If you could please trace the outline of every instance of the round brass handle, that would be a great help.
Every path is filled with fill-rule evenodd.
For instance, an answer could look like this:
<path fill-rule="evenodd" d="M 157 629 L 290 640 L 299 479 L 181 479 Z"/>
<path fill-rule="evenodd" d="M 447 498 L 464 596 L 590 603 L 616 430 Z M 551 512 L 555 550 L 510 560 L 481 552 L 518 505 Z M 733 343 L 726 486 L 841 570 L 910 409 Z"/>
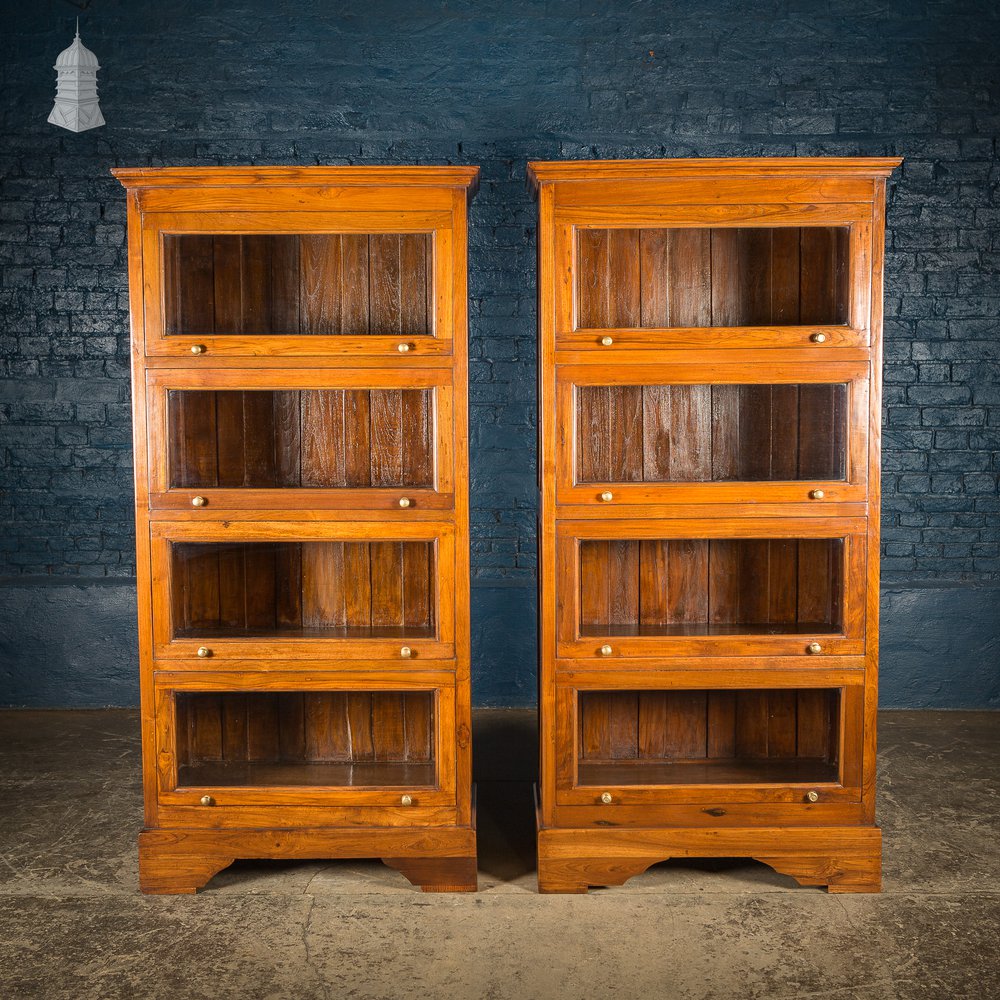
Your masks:
<path fill-rule="evenodd" d="M 609 645 L 606 644 L 601 647 L 599 651 L 602 656 L 610 656 L 613 652 L 613 648 Z"/>
<path fill-rule="evenodd" d="M 600 344 L 603 346 L 611 346 L 613 343 L 613 338 L 609 336 L 603 336 L 600 340 Z"/>
<path fill-rule="evenodd" d="M 827 339 L 826 335 L 818 332 L 814 333 L 810 336 L 810 340 L 815 343 L 820 344 L 825 343 Z"/>
<path fill-rule="evenodd" d="M 200 800 L 200 804 L 203 806 L 215 806 L 215 800 L 212 796 L 208 795 L 203 795 Z"/>
<path fill-rule="evenodd" d="M 191 346 L 190 350 L 192 354 L 196 355 L 200 355 L 204 353 L 206 349 L 204 345 L 195 344 Z"/>
<path fill-rule="evenodd" d="M 610 792 L 604 791 L 600 797 L 600 801 L 604 804 L 611 804 L 613 800 L 613 796 Z"/>
<path fill-rule="evenodd" d="M 411 349 L 411 345 L 407 343 L 400 343 L 396 346 L 399 353 L 408 353 Z"/>
<path fill-rule="evenodd" d="M 402 806 L 410 806 L 414 803 L 412 797 L 408 794 L 403 794 L 401 797 L 400 802 Z"/>
<path fill-rule="evenodd" d="M 411 506 L 412 502 L 409 497 L 401 497 L 398 502 L 399 507 L 403 508 L 407 508 Z"/>
<path fill-rule="evenodd" d="M 805 797 L 807 801 L 814 803 L 818 801 L 820 797 L 819 793 L 815 790 L 811 790 L 806 793 Z"/>
<path fill-rule="evenodd" d="M 202 646 L 197 649 L 197 656 L 200 658 L 205 658 L 211 656 L 211 651 L 209 648 Z"/>
<path fill-rule="evenodd" d="M 208 501 L 205 497 L 199 495 L 192 498 L 191 503 L 193 507 L 200 508 L 206 506 Z"/>
<path fill-rule="evenodd" d="M 822 647 L 820 643 L 816 642 L 811 642 L 807 647 L 807 651 L 811 654 L 817 654 L 822 652 Z"/>
<path fill-rule="evenodd" d="M 412 655 L 412 651 L 411 647 L 407 646 L 403 646 L 400 650 L 400 656 L 403 658 L 410 658 Z"/>
<path fill-rule="evenodd" d="M 809 497 L 816 500 L 823 499 L 825 495 L 824 491 L 821 489 L 814 489 L 809 492 Z"/>
<path fill-rule="evenodd" d="M 609 491 L 603 491 L 600 495 L 599 499 L 603 502 L 610 502 L 613 500 L 614 496 L 613 492 Z"/>

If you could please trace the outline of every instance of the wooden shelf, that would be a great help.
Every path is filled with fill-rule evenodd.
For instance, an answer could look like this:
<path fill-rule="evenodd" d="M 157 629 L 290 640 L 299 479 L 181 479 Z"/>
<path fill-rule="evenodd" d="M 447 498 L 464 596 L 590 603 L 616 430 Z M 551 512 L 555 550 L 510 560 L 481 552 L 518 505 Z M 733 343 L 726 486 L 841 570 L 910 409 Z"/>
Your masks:
<path fill-rule="evenodd" d="M 824 760 L 782 760 L 778 761 L 729 759 L 706 761 L 598 761 L 589 760 L 578 765 L 578 785 L 583 786 L 609 787 L 622 786 L 652 786 L 719 785 L 773 785 L 837 783 L 839 770 L 836 765 Z"/>
<path fill-rule="evenodd" d="M 704 636 L 736 636 L 838 634 L 838 627 L 829 622 L 757 623 L 727 623 L 723 622 L 701 623 L 680 623 L 624 625 L 604 623 L 582 625 L 579 630 L 580 637 L 681 637 Z"/>
<path fill-rule="evenodd" d="M 347 787 L 371 789 L 403 789 L 435 786 L 436 769 L 434 763 L 384 762 L 357 763 L 243 762 L 218 761 L 180 767 L 178 775 L 178 787 L 251 787 L 255 788 L 280 787 L 307 787 L 324 788 Z"/>
<path fill-rule="evenodd" d="M 262 640 L 335 639 L 357 639 L 361 640 L 394 639 L 405 640 L 434 639 L 436 634 L 433 626 L 363 626 L 283 627 L 270 630 L 234 627 L 230 628 L 216 627 L 192 628 L 177 630 L 174 637 L 178 639 L 258 639 Z"/>

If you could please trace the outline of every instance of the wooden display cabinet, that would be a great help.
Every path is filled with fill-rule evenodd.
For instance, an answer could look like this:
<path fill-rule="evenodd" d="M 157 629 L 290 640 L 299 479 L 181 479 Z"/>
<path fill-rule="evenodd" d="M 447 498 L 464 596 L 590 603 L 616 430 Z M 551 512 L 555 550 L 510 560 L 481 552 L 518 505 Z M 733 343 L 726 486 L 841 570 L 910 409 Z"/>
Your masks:
<path fill-rule="evenodd" d="M 381 858 L 425 890 L 463 891 L 476 889 L 476 844 L 470 744 L 466 289 L 466 210 L 479 171 L 462 167 L 336 168 L 180 168 L 116 170 L 128 199 L 145 828 L 140 836 L 140 887 L 150 893 L 194 892 L 236 858 Z"/>
<path fill-rule="evenodd" d="M 881 332 L 885 183 L 898 159 L 774 159 L 534 163 L 528 173 L 539 200 L 540 677 L 541 773 L 537 804 L 539 887 L 542 892 L 585 892 L 590 885 L 617 884 L 670 857 L 748 856 L 831 892 L 879 890 L 882 836 L 874 821 L 875 727 L 877 696 Z"/>

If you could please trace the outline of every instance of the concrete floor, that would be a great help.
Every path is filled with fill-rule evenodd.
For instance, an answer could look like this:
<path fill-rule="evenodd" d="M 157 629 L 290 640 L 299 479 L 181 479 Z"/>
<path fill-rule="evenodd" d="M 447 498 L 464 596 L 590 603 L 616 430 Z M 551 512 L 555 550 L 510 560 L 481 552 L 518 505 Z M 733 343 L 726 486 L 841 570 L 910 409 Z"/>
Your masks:
<path fill-rule="evenodd" d="M 135 836 L 140 820 L 137 718 L 133 712 L 7 712 L 0 717 L 0 998 L 296 998 L 648 998 L 977 998 L 1000 997 L 1000 713 L 893 712 L 881 715 L 879 813 L 886 840 L 884 893 L 877 896 L 828 896 L 746 860 L 660 864 L 620 888 L 595 890 L 585 897 L 535 895 L 530 785 L 535 751 L 532 712 L 480 712 L 476 734 L 482 892 L 476 895 L 421 895 L 398 874 L 376 862 L 237 863 L 195 897 L 144 897 L 138 894 Z"/>

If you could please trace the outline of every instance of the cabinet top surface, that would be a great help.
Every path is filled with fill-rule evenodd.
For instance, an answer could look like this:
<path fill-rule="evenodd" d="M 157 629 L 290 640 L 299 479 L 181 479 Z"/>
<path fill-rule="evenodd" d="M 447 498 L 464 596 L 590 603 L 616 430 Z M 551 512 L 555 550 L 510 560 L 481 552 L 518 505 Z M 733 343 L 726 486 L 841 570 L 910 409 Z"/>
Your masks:
<path fill-rule="evenodd" d="M 475 166 L 277 166 L 203 167 L 114 167 L 111 172 L 128 189 L 176 187 L 187 188 L 277 186 L 304 187 L 338 185 L 365 186 L 413 186 L 467 188 L 471 197 L 478 186 L 479 168 Z"/>
<path fill-rule="evenodd" d="M 888 177 L 902 162 L 902 158 L 776 157 L 772 158 L 704 158 L 682 159 L 592 160 L 529 162 L 528 179 L 534 188 L 554 182 L 632 179 L 706 178 L 718 176 L 766 177 L 770 176 L 801 177 L 843 176 Z"/>

